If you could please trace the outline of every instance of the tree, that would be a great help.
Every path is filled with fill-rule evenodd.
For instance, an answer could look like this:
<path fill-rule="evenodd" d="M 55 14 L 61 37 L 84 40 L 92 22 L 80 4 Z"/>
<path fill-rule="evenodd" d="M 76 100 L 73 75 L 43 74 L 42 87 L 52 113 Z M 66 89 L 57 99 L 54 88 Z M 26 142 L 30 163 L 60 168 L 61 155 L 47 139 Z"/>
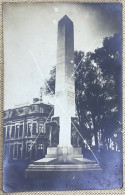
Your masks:
<path fill-rule="evenodd" d="M 90 146 L 92 146 L 92 141 L 94 136 L 95 143 L 97 150 L 102 144 L 107 150 L 110 146 L 109 138 L 113 138 L 114 132 L 116 133 L 118 128 L 118 123 L 120 120 L 121 96 L 121 89 L 119 89 L 121 78 L 121 48 L 118 43 L 120 42 L 120 35 L 115 35 L 109 38 L 105 38 L 103 42 L 103 47 L 97 49 L 92 53 L 90 52 L 85 55 L 83 51 L 74 51 L 75 76 L 75 86 L 76 94 L 75 92 L 76 105 L 76 109 L 78 114 L 79 122 L 79 130 L 82 136 L 89 142 Z M 50 74 L 50 78 L 46 84 L 46 91 L 49 95 L 50 89 L 52 90 L 51 95 L 55 94 L 55 78 L 56 68 L 54 67 Z"/>
<path fill-rule="evenodd" d="M 105 139 L 101 141 L 103 142 L 103 146 L 104 145 L 107 133 L 110 137 L 111 136 L 113 132 L 113 128 L 108 129 L 103 125 L 109 120 L 113 122 L 112 117 L 114 117 L 116 111 L 112 112 L 115 109 L 116 105 L 116 91 L 115 86 L 113 81 L 110 77 L 106 79 L 104 78 L 100 68 L 99 65 L 95 64 L 91 58 L 92 53 L 88 53 L 82 61 L 81 62 L 82 55 L 80 59 L 79 57 L 79 62 L 81 61 L 80 65 L 77 67 L 75 76 L 76 80 L 76 106 L 79 118 L 80 128 L 81 132 L 85 139 L 90 139 L 92 142 L 92 136 L 94 135 L 95 140 L 95 144 L 98 149 L 99 145 L 99 133 L 105 135 Z M 79 55 L 75 54 L 76 58 Z M 77 61 L 78 63 L 78 58 Z"/>
<path fill-rule="evenodd" d="M 111 78 L 111 76 L 113 81 L 114 79 L 116 89 L 117 99 L 117 104 L 119 112 L 119 120 L 121 120 L 121 116 L 122 117 L 120 113 L 123 113 L 121 112 L 122 106 L 122 98 L 121 100 L 122 94 L 122 38 L 121 34 L 116 34 L 112 37 L 108 37 L 104 38 L 103 45 L 103 47 L 101 48 L 96 49 L 94 53 L 91 55 L 91 59 L 93 59 L 95 63 L 99 65 L 103 74 L 103 77 L 105 77 L 105 79 Z"/>
<path fill-rule="evenodd" d="M 114 100 L 115 101 L 111 103 L 115 105 L 114 110 L 111 115 L 111 116 L 108 117 L 107 126 L 104 121 L 103 124 L 104 124 L 103 127 L 105 128 L 105 132 L 107 132 L 103 137 L 109 138 L 108 137 L 110 132 L 109 128 L 114 130 L 115 134 L 118 130 L 118 135 L 119 133 L 119 126 L 118 124 L 122 122 L 122 38 L 121 34 L 116 34 L 112 37 L 106 37 L 103 42 L 103 47 L 101 48 L 96 49 L 94 53 L 92 55 L 91 53 L 91 58 L 100 68 L 103 75 L 103 78 L 108 81 L 109 79 L 109 82 L 106 87 L 107 91 L 110 90 L 111 90 L 111 98 L 112 96 Z M 115 93 L 112 92 L 113 89 L 111 87 L 113 81 L 114 85 Z M 113 136 L 112 134 L 112 138 L 113 140 Z"/>

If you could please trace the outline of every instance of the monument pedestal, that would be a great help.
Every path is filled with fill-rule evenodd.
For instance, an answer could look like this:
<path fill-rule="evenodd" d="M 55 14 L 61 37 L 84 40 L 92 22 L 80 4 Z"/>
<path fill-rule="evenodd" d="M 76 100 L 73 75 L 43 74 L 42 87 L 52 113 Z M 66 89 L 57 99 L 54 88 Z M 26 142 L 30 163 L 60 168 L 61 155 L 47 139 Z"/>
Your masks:
<path fill-rule="evenodd" d="M 50 172 L 48 171 L 54 172 L 59 171 L 57 172 L 67 171 L 65 172 L 76 171 L 100 171 L 101 169 L 99 165 L 94 161 L 83 158 L 82 151 L 82 149 L 80 148 L 68 147 L 70 148 L 64 147 L 48 147 L 47 149 L 47 153 L 45 157 L 45 158 L 35 161 L 34 161 L 32 165 L 31 163 L 25 171 L 25 178 L 40 178 L 43 176 L 44 172 Z"/>
<path fill-rule="evenodd" d="M 62 147 L 56 146 L 58 147 L 48 147 L 47 149 L 47 153 L 45 157 L 48 158 L 53 158 L 51 157 L 56 158 L 59 160 L 57 161 L 61 161 L 61 160 L 65 162 L 70 161 L 71 161 L 75 158 L 83 158 L 82 151 L 82 149 L 81 148 L 67 147 Z"/>
<path fill-rule="evenodd" d="M 84 172 L 89 171 L 87 172 L 96 171 L 101 171 L 101 169 L 99 165 L 94 161 L 83 158 L 82 155 L 74 154 L 73 152 L 73 155 L 69 155 L 69 156 L 62 154 L 64 155 L 58 155 L 60 156 L 55 155 L 55 158 L 52 154 L 46 154 L 49 155 L 45 158 L 38 160 L 29 165 L 27 169 L 25 171 L 25 178 L 34 178 L 39 179 L 44 177 L 45 172 L 49 174 L 49 171 L 51 175 L 52 174 L 54 173 L 55 176 L 56 172 L 77 172 L 77 171 Z M 50 150 L 49 151 L 49 152 L 58 151 L 54 148 Z M 52 155 L 54 157 L 48 157 L 50 155 L 50 156 Z M 59 173 L 61 174 L 63 173 Z M 76 150 L 75 151 L 76 153 Z"/>

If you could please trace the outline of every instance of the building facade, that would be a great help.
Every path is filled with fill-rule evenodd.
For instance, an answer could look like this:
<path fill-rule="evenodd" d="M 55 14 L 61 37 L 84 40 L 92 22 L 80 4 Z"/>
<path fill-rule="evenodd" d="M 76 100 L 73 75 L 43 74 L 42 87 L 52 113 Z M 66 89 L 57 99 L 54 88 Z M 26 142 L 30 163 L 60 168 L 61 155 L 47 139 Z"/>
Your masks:
<path fill-rule="evenodd" d="M 53 114 L 53 106 L 51 105 L 46 104 L 42 103 L 37 103 L 39 104 L 31 104 L 30 106 L 26 106 L 18 108 L 11 109 L 4 111 L 4 125 L 3 129 L 4 143 L 4 159 L 8 159 L 9 161 L 14 160 L 35 160 L 45 156 L 47 146 L 49 146 L 50 142 L 48 133 L 47 132 L 47 128 L 44 124 L 50 121 L 51 117 Z M 50 114 L 51 111 L 51 116 Z"/>

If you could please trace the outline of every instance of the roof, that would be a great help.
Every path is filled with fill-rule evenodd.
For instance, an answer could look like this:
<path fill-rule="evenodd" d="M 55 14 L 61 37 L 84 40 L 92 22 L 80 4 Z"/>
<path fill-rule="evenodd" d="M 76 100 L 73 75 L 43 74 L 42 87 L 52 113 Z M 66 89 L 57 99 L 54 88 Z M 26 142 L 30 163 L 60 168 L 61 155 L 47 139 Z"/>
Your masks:
<path fill-rule="evenodd" d="M 12 109 L 6 110 L 4 112 L 4 120 L 9 119 L 13 118 L 12 119 L 19 117 L 36 114 L 45 113 L 50 113 L 50 112 L 53 107 L 54 106 L 42 103 L 35 103 L 37 104 L 32 104 L 28 106 L 25 106 Z"/>

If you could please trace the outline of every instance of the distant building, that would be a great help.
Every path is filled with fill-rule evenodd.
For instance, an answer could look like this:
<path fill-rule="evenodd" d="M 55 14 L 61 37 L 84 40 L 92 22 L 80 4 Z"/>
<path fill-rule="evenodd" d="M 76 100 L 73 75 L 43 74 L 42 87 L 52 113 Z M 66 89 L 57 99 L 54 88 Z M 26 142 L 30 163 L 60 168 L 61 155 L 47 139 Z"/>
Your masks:
<path fill-rule="evenodd" d="M 50 121 L 50 117 L 49 115 L 54 106 L 42 103 L 34 103 L 36 104 L 32 104 L 29 106 L 25 106 L 4 111 L 4 125 L 3 129 L 4 141 L 4 159 L 13 160 L 33 160 L 41 158 L 39 157 L 44 157 L 45 153 L 46 153 L 46 149 L 49 144 L 49 137 L 46 128 L 44 128 L 44 123 Z M 53 115 L 53 111 L 52 110 L 51 116 Z"/>

